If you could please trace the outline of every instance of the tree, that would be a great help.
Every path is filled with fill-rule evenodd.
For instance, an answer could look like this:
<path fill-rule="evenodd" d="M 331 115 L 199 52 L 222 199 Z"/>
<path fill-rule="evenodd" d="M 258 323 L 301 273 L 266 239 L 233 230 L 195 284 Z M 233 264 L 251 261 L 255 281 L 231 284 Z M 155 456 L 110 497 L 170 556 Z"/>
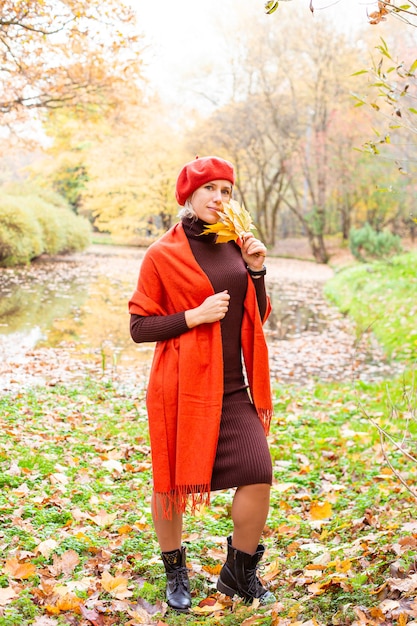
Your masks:
<path fill-rule="evenodd" d="M 346 113 L 352 108 L 349 94 L 351 67 L 357 61 L 356 50 L 329 26 L 309 33 L 309 26 L 302 21 L 285 23 L 285 16 L 278 26 L 261 23 L 250 29 L 244 28 L 245 46 L 233 41 L 235 54 L 240 56 L 228 64 L 235 72 L 231 81 L 236 87 L 230 104 L 212 116 L 206 134 L 200 127 L 196 135 L 204 136 L 209 148 L 221 146 L 237 165 L 237 187 L 246 206 L 254 216 L 259 233 L 268 246 L 273 247 L 289 212 L 299 225 L 298 233 L 307 236 L 315 259 L 327 263 L 328 257 L 324 239 L 326 232 L 329 211 L 333 208 L 333 191 L 338 182 L 336 173 L 345 171 L 345 155 L 338 149 L 342 140 L 345 150 L 353 150 L 355 138 L 352 132 L 346 133 Z M 284 29 L 288 36 L 282 37 Z"/>
<path fill-rule="evenodd" d="M 118 241 L 142 241 L 146 236 L 152 221 L 151 235 L 168 229 L 178 209 L 173 192 L 177 173 L 185 158 L 175 132 L 165 124 L 161 129 L 160 120 L 167 120 L 168 114 L 155 99 L 138 107 L 136 101 L 139 97 L 136 85 L 125 88 L 123 105 L 111 110 L 107 116 L 88 120 L 80 126 L 78 117 L 72 110 L 60 109 L 50 112 L 45 128 L 52 143 L 45 153 L 45 157 L 31 168 L 36 181 L 44 186 L 60 187 L 60 191 L 67 197 L 72 193 L 77 204 L 77 212 L 88 218 L 97 231 L 110 233 Z"/>
<path fill-rule="evenodd" d="M 387 20 L 387 17 L 391 15 L 398 18 L 405 23 L 414 27 L 417 26 L 417 0 L 408 0 L 406 5 L 400 0 L 378 0 L 377 7 L 368 14 L 369 23 L 375 25 Z M 270 15 L 278 9 L 279 3 L 277 0 L 269 0 L 265 2 L 265 12 Z M 315 10 L 315 4 L 314 0 L 306 0 L 306 4 L 312 14 Z"/>
<path fill-rule="evenodd" d="M 60 195 L 64 197 L 76 213 L 81 205 L 82 191 L 86 188 L 86 184 L 89 178 L 86 166 L 82 162 L 74 165 L 66 164 L 60 169 L 56 171 L 56 175 L 53 183 L 53 187 Z"/>
<path fill-rule="evenodd" d="M 397 161 L 399 168 L 405 173 L 416 160 L 417 149 L 417 58 L 410 55 L 410 51 L 404 51 L 404 60 L 395 59 L 389 49 L 387 42 L 381 38 L 381 42 L 376 48 L 380 55 L 378 60 L 372 59 L 371 67 L 365 70 L 360 70 L 356 74 L 365 74 L 368 78 L 368 85 L 367 94 L 361 95 L 355 94 L 356 106 L 367 105 L 379 113 L 381 123 L 380 130 L 376 131 L 376 137 L 365 144 L 365 149 L 372 154 L 388 153 L 392 154 L 392 159 Z"/>
<path fill-rule="evenodd" d="M 17 122 L 26 122 L 35 117 L 35 112 L 54 109 L 61 106 L 82 107 L 101 107 L 119 101 L 118 91 L 121 83 L 138 80 L 141 68 L 140 39 L 135 31 L 134 14 L 132 9 L 116 0 L 27 0 L 18 3 L 14 0 L 1 0 L 0 27 L 0 80 L 2 87 L 0 98 L 0 113 L 3 125 L 15 126 Z"/>

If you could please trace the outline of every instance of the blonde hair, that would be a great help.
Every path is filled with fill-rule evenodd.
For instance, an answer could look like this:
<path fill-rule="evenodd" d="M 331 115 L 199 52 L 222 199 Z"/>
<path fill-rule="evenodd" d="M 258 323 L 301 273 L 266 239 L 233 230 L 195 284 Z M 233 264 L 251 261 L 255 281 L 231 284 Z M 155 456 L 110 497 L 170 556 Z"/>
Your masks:
<path fill-rule="evenodd" d="M 180 219 L 185 218 L 191 218 L 195 220 L 195 222 L 198 218 L 191 203 L 190 197 L 189 199 L 187 199 L 183 207 L 181 207 L 179 213 L 178 211 L 178 216 Z"/>

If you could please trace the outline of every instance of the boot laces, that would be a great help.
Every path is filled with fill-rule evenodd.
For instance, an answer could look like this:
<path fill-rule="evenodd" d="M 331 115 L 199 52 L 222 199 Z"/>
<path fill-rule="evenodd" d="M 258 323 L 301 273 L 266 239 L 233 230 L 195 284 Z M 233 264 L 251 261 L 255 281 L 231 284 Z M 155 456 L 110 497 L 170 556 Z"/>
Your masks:
<path fill-rule="evenodd" d="M 171 581 L 174 585 L 175 590 L 181 587 L 188 591 L 189 585 L 188 571 L 186 567 L 181 567 L 175 569 L 170 575 Z"/>

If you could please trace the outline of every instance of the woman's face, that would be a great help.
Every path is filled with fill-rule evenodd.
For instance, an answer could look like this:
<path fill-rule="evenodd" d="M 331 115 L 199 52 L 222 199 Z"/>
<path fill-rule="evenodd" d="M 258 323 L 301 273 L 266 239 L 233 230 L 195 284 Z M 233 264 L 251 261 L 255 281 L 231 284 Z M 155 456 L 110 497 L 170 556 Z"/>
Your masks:
<path fill-rule="evenodd" d="M 209 224 L 213 224 L 219 221 L 218 211 L 222 209 L 222 202 L 228 203 L 232 197 L 232 184 L 226 180 L 215 180 L 204 184 L 195 191 L 191 197 L 191 204 L 198 218 L 204 222 Z"/>

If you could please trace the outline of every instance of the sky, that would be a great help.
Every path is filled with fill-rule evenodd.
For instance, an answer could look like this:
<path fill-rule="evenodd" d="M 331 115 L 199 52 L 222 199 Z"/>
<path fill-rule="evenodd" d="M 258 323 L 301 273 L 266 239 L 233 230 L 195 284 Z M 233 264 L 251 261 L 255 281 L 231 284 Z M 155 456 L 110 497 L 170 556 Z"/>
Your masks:
<path fill-rule="evenodd" d="M 148 59 L 154 70 L 163 73 L 163 67 L 167 68 L 165 74 L 168 78 L 173 69 L 190 65 L 208 53 L 213 54 L 217 33 L 216 20 L 228 13 L 232 16 L 249 5 L 264 15 L 264 0 L 129 0 L 137 12 L 139 30 L 144 32 L 151 45 L 151 49 L 148 54 Z M 367 25 L 367 13 L 375 9 L 377 2 L 370 0 L 313 0 L 314 16 L 309 9 L 309 0 L 280 0 L 278 10 L 270 17 L 265 15 L 265 19 L 279 19 L 279 13 L 289 12 L 295 8 L 305 9 L 306 19 L 311 19 L 317 22 L 324 18 L 334 19 L 335 24 L 346 26 L 354 31 Z"/>
<path fill-rule="evenodd" d="M 347 29 L 354 33 L 365 28 L 375 28 L 368 25 L 367 13 L 374 11 L 378 3 L 371 0 L 313 0 L 314 14 L 309 9 L 310 0 L 280 0 L 278 10 L 273 15 L 266 15 L 264 10 L 265 0 L 127 0 L 135 8 L 137 15 L 138 31 L 144 33 L 148 47 L 145 56 L 147 67 L 145 73 L 165 101 L 183 104 L 186 99 L 188 104 L 195 102 L 195 107 L 203 112 L 210 110 L 209 93 L 204 96 L 192 93 L 192 82 L 193 72 L 204 71 L 204 66 L 217 63 L 217 74 L 221 75 L 222 52 L 221 48 L 223 39 L 219 35 L 220 24 L 227 24 L 232 33 L 239 12 L 254 11 L 264 20 L 279 20 L 280 14 L 294 12 L 298 9 L 306 20 L 312 20 L 313 26 L 323 20 L 334 20 L 336 28 Z M 218 96 L 219 89 L 213 84 L 214 98 Z"/>

